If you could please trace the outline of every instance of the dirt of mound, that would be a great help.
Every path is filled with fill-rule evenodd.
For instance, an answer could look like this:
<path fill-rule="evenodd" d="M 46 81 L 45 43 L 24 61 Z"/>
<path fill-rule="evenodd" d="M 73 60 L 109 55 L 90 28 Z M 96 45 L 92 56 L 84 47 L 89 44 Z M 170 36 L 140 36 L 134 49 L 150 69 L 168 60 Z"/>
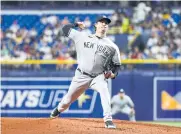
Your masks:
<path fill-rule="evenodd" d="M 177 127 L 172 127 L 160 125 L 147 124 L 143 123 L 135 123 L 127 121 L 123 121 L 115 120 L 114 121 L 117 127 L 117 129 L 108 129 L 104 128 L 104 124 L 102 119 L 72 118 L 60 118 L 56 119 L 38 118 L 2 118 L 1 121 L 1 128 L 2 134 L 181 134 L 181 128 Z"/>

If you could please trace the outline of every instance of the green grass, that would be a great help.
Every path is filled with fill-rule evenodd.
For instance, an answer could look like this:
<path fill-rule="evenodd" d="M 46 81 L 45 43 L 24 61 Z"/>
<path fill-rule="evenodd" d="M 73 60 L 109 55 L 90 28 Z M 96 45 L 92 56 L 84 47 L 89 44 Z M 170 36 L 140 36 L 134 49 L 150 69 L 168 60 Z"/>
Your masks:
<path fill-rule="evenodd" d="M 181 122 L 146 122 L 149 123 L 156 124 L 165 125 L 179 127 L 181 127 Z"/>

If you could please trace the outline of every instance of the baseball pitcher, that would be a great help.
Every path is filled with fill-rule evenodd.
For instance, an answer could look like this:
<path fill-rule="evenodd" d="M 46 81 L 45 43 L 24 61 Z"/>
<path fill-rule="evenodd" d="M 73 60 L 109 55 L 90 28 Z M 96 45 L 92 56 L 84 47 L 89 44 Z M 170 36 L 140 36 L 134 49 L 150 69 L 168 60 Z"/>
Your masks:
<path fill-rule="evenodd" d="M 105 16 L 100 16 L 97 20 L 95 24 L 95 34 L 91 35 L 87 35 L 85 32 L 81 32 L 73 29 L 77 27 L 83 30 L 85 26 L 82 22 L 78 22 L 74 24 L 70 24 L 66 25 L 62 28 L 63 34 L 68 37 L 74 41 L 77 55 L 78 66 L 75 72 L 75 76 L 74 76 L 68 91 L 56 108 L 53 110 L 50 116 L 52 118 L 59 116 L 59 114 L 68 108 L 72 102 L 74 102 L 86 89 L 90 88 L 95 90 L 100 93 L 102 108 L 103 106 L 103 113 L 105 125 L 106 128 L 116 128 L 112 121 L 111 105 L 110 100 L 110 95 L 109 95 L 107 79 L 110 78 L 114 79 L 117 75 L 120 67 L 120 53 L 118 48 L 111 40 L 106 37 L 107 29 L 108 31 L 108 26 L 111 22 L 111 20 Z"/>
<path fill-rule="evenodd" d="M 130 97 L 127 95 L 126 95 L 124 90 L 122 89 L 120 89 L 119 93 L 117 95 L 113 96 L 112 100 L 111 101 L 112 111 L 112 115 L 114 115 L 118 113 L 123 113 L 128 115 L 130 121 L 136 121 L 135 119 L 135 115 L 134 104 Z"/>

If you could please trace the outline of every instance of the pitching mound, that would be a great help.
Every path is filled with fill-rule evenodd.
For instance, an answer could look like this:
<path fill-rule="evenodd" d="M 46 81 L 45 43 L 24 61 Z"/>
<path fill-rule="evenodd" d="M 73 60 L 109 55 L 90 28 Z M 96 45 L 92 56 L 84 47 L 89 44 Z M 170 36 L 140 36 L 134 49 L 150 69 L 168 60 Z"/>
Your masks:
<path fill-rule="evenodd" d="M 113 122 L 117 125 L 117 129 L 108 129 L 104 128 L 104 124 L 102 119 L 98 119 L 70 118 L 46 119 L 48 118 L 3 118 L 1 119 L 2 129 L 2 134 L 181 134 L 181 128 L 176 127 L 172 127 L 160 125 L 147 124 L 141 123 L 134 123 L 126 121 L 113 120 L 115 121 Z"/>

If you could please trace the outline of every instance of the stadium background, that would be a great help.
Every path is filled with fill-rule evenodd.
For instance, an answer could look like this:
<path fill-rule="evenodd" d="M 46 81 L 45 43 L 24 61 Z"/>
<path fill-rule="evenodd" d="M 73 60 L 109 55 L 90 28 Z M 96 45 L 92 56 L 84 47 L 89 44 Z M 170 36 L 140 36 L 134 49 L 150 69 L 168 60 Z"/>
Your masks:
<path fill-rule="evenodd" d="M 176 1 L 172 2 L 163 2 L 159 1 L 151 2 L 101 2 L 97 1 L 91 2 L 2 2 L 1 27 L 1 90 L 0 98 L 1 100 L 1 115 L 7 117 L 48 117 L 51 110 L 58 102 L 67 91 L 71 79 L 76 68 L 76 64 L 69 62 L 65 64 L 65 60 L 76 60 L 75 49 L 73 43 L 66 38 L 61 36 L 61 27 L 69 22 L 84 21 L 87 27 L 84 31 L 90 33 L 94 31 L 93 25 L 97 15 L 106 15 L 110 17 L 113 22 L 108 33 L 110 38 L 119 46 L 121 58 L 123 63 L 121 70 L 117 79 L 113 81 L 109 80 L 110 91 L 111 95 L 115 95 L 120 88 L 124 88 L 127 94 L 131 96 L 136 106 L 136 119 L 140 121 L 150 121 L 154 120 L 169 121 L 177 121 L 181 120 L 181 70 L 181 13 L 180 9 L 181 3 Z M 66 117 L 93 117 L 102 118 L 102 111 L 99 94 L 91 90 L 88 90 L 61 116 Z M 120 113 L 113 118 L 120 119 L 126 119 L 128 118 Z M 42 64 L 40 62 L 44 60 Z"/>

